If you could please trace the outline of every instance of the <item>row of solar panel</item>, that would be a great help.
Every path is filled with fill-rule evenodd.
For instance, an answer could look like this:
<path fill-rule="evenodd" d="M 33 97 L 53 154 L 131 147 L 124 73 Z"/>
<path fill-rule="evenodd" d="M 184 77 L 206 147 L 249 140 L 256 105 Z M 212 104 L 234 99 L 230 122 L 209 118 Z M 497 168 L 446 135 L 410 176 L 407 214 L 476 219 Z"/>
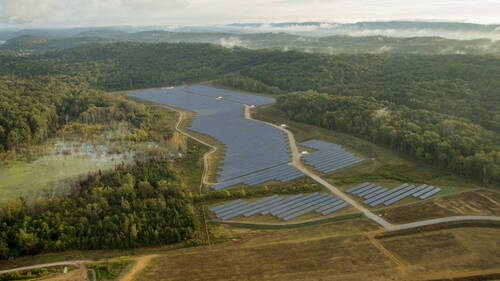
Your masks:
<path fill-rule="evenodd" d="M 308 195 L 300 194 L 286 198 L 276 195 L 270 196 L 252 203 L 248 203 L 242 200 L 237 200 L 209 209 L 220 219 L 225 220 L 240 216 L 248 217 L 259 213 L 262 215 L 270 214 L 285 221 L 287 221 L 310 212 L 314 211 L 319 214 L 327 215 L 346 207 L 350 205 L 337 197 L 329 194 L 316 192 Z"/>
<path fill-rule="evenodd" d="M 254 95 L 245 93 L 232 91 L 223 89 L 210 87 L 202 85 L 192 85 L 190 86 L 182 86 L 177 88 L 179 89 L 188 92 L 211 97 L 218 98 L 220 97 L 221 99 L 239 103 L 244 104 L 260 106 L 260 105 L 271 104 L 275 102 L 274 98 L 259 96 Z"/>
<path fill-rule="evenodd" d="M 302 172 L 294 167 L 286 164 L 277 166 L 244 176 L 214 185 L 211 187 L 217 190 L 223 189 L 237 184 L 244 184 L 252 186 L 258 184 L 264 183 L 271 180 L 278 180 L 284 182 L 292 180 L 303 176 Z"/>
<path fill-rule="evenodd" d="M 126 95 L 195 112 L 196 114 L 189 128 L 217 139 L 225 146 L 218 175 L 217 182 L 224 182 L 269 168 L 290 162 L 290 157 L 288 140 L 284 132 L 270 125 L 243 118 L 243 105 L 215 97 L 220 96 L 231 96 L 246 102 L 251 99 L 251 103 L 257 105 L 274 102 L 272 99 L 197 85 L 170 89 L 155 89 L 131 92 Z"/>
<path fill-rule="evenodd" d="M 363 161 L 363 159 L 355 156 L 354 154 L 346 152 L 342 147 L 336 144 L 331 143 L 319 140 L 310 140 L 305 142 L 300 143 L 300 145 L 307 147 L 313 148 L 319 150 L 314 152 L 302 155 L 302 159 L 309 165 L 313 166 L 315 171 L 319 171 L 323 173 L 329 173 L 352 165 Z"/>
<path fill-rule="evenodd" d="M 407 183 L 401 185 L 395 188 L 391 189 L 367 182 L 345 191 L 347 192 L 365 199 L 362 203 L 372 206 L 376 206 L 383 203 L 386 206 L 390 205 L 403 199 L 409 196 L 413 196 L 422 200 L 436 194 L 442 190 L 436 187 L 430 186 L 423 184 L 417 187 L 414 185 L 410 185 Z"/>

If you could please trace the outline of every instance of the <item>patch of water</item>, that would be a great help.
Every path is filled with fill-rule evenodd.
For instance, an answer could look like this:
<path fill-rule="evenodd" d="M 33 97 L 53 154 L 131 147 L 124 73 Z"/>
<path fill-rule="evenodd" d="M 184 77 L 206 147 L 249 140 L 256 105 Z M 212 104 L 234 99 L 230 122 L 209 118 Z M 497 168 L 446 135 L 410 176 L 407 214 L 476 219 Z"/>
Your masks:
<path fill-rule="evenodd" d="M 95 145 L 83 142 L 84 143 L 74 143 L 62 141 L 57 141 L 54 145 L 55 153 L 59 154 L 76 156 L 89 157 L 94 161 L 100 162 L 119 161 L 133 158 L 136 154 L 135 150 L 126 148 L 113 147 L 109 145 L 105 145 L 101 144 Z"/>

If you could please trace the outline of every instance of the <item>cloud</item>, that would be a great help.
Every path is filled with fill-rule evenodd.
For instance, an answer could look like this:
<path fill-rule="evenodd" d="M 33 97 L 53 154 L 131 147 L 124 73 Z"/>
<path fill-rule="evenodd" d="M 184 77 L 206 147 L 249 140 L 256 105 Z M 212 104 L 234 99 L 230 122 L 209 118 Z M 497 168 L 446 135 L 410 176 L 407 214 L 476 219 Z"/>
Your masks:
<path fill-rule="evenodd" d="M 188 0 L 0 0 L 0 24 L 29 25 L 41 25 L 45 26 L 62 24 L 77 25 L 126 24 L 152 24 L 159 20 L 161 21 L 166 15 L 174 13 L 178 9 L 183 9 L 189 6 Z"/>
<path fill-rule="evenodd" d="M 246 47 L 247 45 L 242 41 L 241 41 L 239 37 L 235 37 L 231 36 L 227 38 L 221 38 L 219 41 L 219 45 L 220 45 L 227 48 L 242 47 Z"/>
<path fill-rule="evenodd" d="M 500 9 L 500 1 L 496 0 L 378 0 L 208 0 L 0 0 L 0 25 L 60 26 L 65 25 L 75 26 L 92 25 L 163 25 L 188 24 L 193 25 L 238 22 L 270 22 L 291 21 L 295 22 L 308 21 L 341 22 L 411 19 L 428 19 L 480 22 L 484 23 L 499 22 L 498 13 Z M 298 25 L 297 29 L 306 27 Z"/>

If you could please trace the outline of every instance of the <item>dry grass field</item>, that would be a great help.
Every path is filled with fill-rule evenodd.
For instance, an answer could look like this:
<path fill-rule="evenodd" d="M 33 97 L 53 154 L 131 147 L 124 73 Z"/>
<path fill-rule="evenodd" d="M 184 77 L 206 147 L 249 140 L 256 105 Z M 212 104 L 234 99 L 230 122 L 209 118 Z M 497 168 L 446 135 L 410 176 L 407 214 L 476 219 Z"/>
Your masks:
<path fill-rule="evenodd" d="M 476 190 L 453 195 L 440 197 L 419 204 L 397 207 L 380 211 L 381 216 L 390 222 L 398 224 L 449 216 L 464 215 L 473 215 L 500 216 L 500 193 L 486 190 Z"/>
<path fill-rule="evenodd" d="M 478 228 L 462 228 L 430 231 L 426 232 L 379 239 L 370 239 L 375 231 L 379 233 L 378 226 L 365 218 L 347 221 L 285 230 L 251 230 L 220 225 L 217 230 L 226 242 L 203 247 L 174 250 L 154 258 L 144 270 L 137 275 L 135 280 L 299 280 L 425 280 L 452 277 L 451 273 L 457 270 L 463 275 L 486 272 L 500 272 L 500 229 Z"/>

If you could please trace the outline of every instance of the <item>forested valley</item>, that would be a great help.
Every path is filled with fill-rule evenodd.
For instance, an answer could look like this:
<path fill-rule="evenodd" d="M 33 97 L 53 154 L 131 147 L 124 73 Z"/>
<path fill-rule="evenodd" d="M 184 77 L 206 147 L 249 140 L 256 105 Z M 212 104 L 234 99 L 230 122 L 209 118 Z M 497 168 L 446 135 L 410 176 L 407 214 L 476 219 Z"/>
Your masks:
<path fill-rule="evenodd" d="M 25 56 L 0 53 L 0 153 L 8 153 L 42 141 L 73 122 L 85 125 L 103 123 L 113 120 L 126 121 L 147 132 L 153 120 L 158 119 L 147 107 L 105 92 L 140 88 L 161 87 L 204 81 L 214 81 L 218 84 L 255 92 L 274 94 L 279 98 L 276 107 L 285 112 L 291 119 L 353 134 L 387 146 L 402 153 L 451 170 L 461 175 L 496 184 L 500 183 L 500 58 L 495 56 L 389 55 L 327 55 L 234 48 L 229 49 L 208 44 L 166 43 L 159 44 L 114 43 L 87 45 L 65 50 Z M 155 245 L 177 242 L 190 238 L 196 226 L 189 195 L 183 186 L 182 176 L 176 174 L 163 159 L 148 162 L 89 177 L 88 185 L 81 185 L 70 195 L 31 202 L 21 199 L 4 204 L 1 210 L 0 233 L 0 254 L 3 258 L 34 253 L 72 249 L 120 248 Z"/>

